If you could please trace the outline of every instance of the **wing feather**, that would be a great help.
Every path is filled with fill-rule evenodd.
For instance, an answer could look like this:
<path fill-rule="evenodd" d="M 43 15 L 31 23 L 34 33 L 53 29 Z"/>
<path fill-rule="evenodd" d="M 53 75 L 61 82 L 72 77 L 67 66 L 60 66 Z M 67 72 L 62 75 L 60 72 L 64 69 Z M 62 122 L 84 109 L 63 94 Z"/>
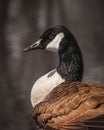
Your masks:
<path fill-rule="evenodd" d="M 93 127 L 93 125 L 87 123 L 83 124 L 83 122 L 89 121 L 91 119 L 95 118 L 99 116 L 104 115 L 104 84 L 102 83 L 93 83 L 91 82 L 87 83 L 83 82 L 79 82 L 67 83 L 66 82 L 59 85 L 51 91 L 44 101 L 35 106 L 33 113 L 33 117 L 37 123 L 40 127 L 40 128 L 44 128 L 46 130 L 56 129 L 57 130 L 87 130 L 87 127 Z M 102 123 L 103 125 L 104 123 L 104 122 Z"/>

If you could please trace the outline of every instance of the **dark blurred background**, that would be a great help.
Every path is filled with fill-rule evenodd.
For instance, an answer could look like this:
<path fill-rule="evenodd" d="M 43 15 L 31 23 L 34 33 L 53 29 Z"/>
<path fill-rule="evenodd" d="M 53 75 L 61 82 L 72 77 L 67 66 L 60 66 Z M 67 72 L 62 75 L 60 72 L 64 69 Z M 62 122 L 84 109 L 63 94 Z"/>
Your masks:
<path fill-rule="evenodd" d="M 104 82 L 104 0 L 0 0 L 0 101 L 0 130 L 36 130 L 34 123 L 33 125 L 32 115 L 31 117 L 32 107 L 30 101 L 30 93 L 32 86 L 36 79 L 50 70 L 56 66 L 58 62 L 58 58 L 56 54 L 50 52 L 40 51 L 35 51 L 28 53 L 24 53 L 23 50 L 24 48 L 32 43 L 37 40 L 41 33 L 48 27 L 55 25 L 60 24 L 64 25 L 69 28 L 76 38 L 82 51 L 83 55 L 85 69 L 83 81 L 99 81 Z"/>

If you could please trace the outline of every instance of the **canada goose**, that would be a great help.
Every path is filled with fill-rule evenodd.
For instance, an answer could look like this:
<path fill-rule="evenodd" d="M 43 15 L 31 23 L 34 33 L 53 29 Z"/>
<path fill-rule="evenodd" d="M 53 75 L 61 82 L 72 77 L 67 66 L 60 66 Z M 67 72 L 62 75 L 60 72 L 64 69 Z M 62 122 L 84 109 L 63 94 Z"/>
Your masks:
<path fill-rule="evenodd" d="M 79 82 L 82 80 L 83 72 L 83 64 L 82 55 L 79 47 L 73 35 L 72 34 L 66 27 L 62 26 L 55 26 L 46 30 L 41 36 L 38 41 L 25 49 L 24 51 L 28 51 L 36 49 L 43 49 L 57 52 L 59 56 L 59 64 L 57 68 L 44 75 L 36 81 L 34 85 L 33 86 L 31 93 L 31 102 L 34 108 L 33 111 L 33 117 L 38 125 L 39 129 L 41 128 L 44 130 L 87 130 L 89 126 L 92 127 L 90 126 L 92 125 L 87 125 L 83 123 L 88 121 L 99 116 L 104 115 L 104 84 L 102 83 L 86 82 Z M 104 122 L 101 124 L 104 125 Z M 102 128 L 104 128 L 103 125 Z"/>

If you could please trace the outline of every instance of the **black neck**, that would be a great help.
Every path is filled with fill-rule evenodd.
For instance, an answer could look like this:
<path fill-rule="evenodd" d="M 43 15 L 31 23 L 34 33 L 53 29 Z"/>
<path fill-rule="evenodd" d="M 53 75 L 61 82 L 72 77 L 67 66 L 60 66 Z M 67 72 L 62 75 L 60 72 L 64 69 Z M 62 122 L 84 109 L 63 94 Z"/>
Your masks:
<path fill-rule="evenodd" d="M 58 73 L 60 74 L 62 78 L 64 78 L 66 82 L 79 81 L 83 80 L 82 79 L 83 73 L 83 63 L 82 56 L 79 46 L 78 46 L 76 41 L 73 37 L 70 41 L 70 42 L 66 48 L 64 52 L 64 50 L 59 50 L 59 58 L 60 62 L 58 67 L 57 68 Z"/>

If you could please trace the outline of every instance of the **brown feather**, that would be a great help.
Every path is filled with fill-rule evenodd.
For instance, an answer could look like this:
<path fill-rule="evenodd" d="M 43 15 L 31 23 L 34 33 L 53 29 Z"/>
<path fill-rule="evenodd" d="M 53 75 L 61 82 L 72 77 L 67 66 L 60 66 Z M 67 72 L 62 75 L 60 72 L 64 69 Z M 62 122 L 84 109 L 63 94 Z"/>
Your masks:
<path fill-rule="evenodd" d="M 44 128 L 46 130 L 56 129 L 57 130 L 87 130 L 87 127 L 81 122 L 84 122 L 90 119 L 92 119 L 104 114 L 104 85 L 103 83 L 99 83 L 89 82 L 88 83 L 84 82 L 80 82 L 66 83 L 66 82 L 61 84 L 56 87 L 49 93 L 44 101 L 36 105 L 33 111 L 33 117 L 39 126 L 40 128 Z"/>

